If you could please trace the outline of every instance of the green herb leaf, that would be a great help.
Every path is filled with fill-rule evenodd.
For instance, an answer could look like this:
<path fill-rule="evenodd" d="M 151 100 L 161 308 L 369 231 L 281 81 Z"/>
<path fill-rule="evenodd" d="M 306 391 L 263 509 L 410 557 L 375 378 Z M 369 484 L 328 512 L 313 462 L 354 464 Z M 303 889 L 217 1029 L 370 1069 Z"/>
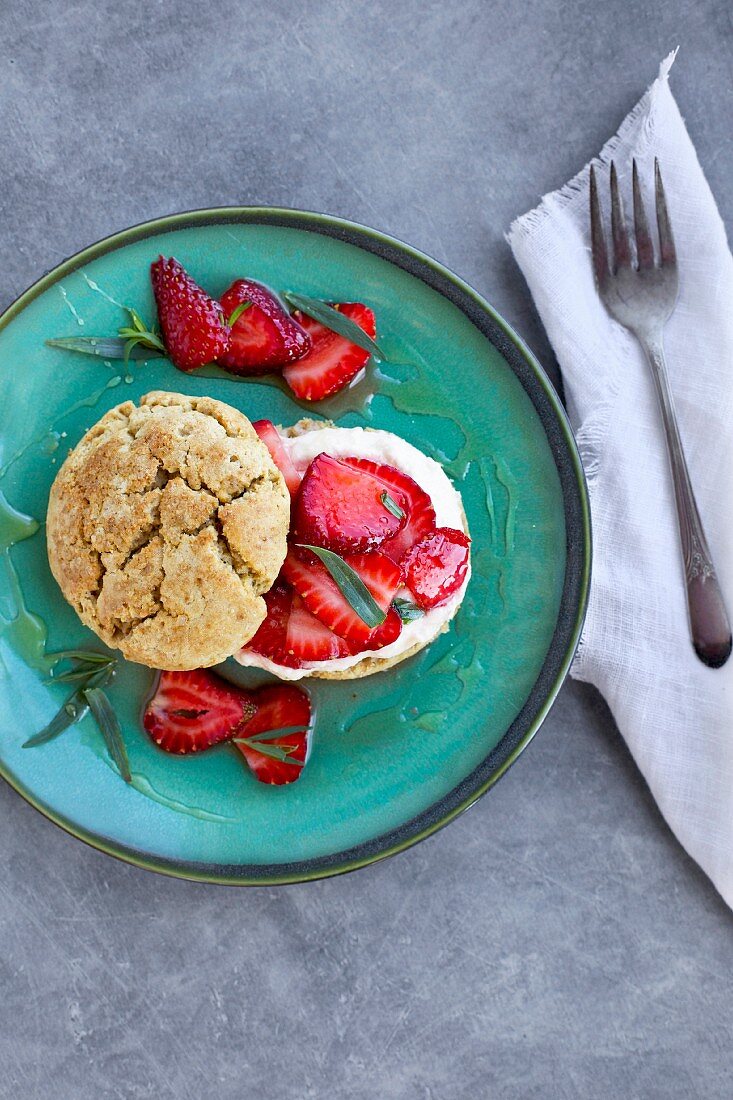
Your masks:
<path fill-rule="evenodd" d="M 251 743 L 275 740 L 279 738 L 296 734 L 303 734 L 307 731 L 301 726 L 290 726 L 277 729 L 270 730 L 244 738 L 234 738 L 233 741 L 243 741 L 247 743 Z"/>
<path fill-rule="evenodd" d="M 105 337 L 72 337 L 66 338 L 47 339 L 44 343 L 48 346 L 60 348 L 64 350 L 96 356 L 103 359 L 124 359 L 128 340 L 123 338 Z M 160 357 L 166 354 L 164 350 L 155 349 L 139 344 L 130 349 L 127 357 L 136 360 L 143 360 Z"/>
<path fill-rule="evenodd" d="M 386 357 L 374 340 L 370 337 L 350 318 L 336 309 L 324 302 L 307 296 L 288 292 L 283 295 L 288 305 L 301 311 L 354 344 L 360 347 L 383 361 Z"/>
<path fill-rule="evenodd" d="M 250 301 L 246 300 L 237 306 L 236 306 L 229 317 L 226 322 L 229 327 L 233 327 L 242 314 L 254 304 Z"/>
<path fill-rule="evenodd" d="M 405 512 L 386 490 L 380 494 L 380 499 L 385 508 L 395 517 L 399 519 L 405 518 Z"/>
<path fill-rule="evenodd" d="M 127 783 L 131 783 L 131 775 L 126 751 L 118 719 L 105 693 L 98 687 L 86 687 L 83 691 L 84 696 L 103 736 L 109 751 L 122 777 Z"/>
<path fill-rule="evenodd" d="M 415 604 L 410 601 L 400 598 L 393 599 L 393 606 L 399 615 L 402 622 L 409 622 L 418 619 L 424 615 L 424 611 Z"/>
<path fill-rule="evenodd" d="M 123 327 L 118 330 L 118 335 L 124 339 L 128 344 L 140 344 L 151 349 L 157 351 L 162 355 L 166 355 L 166 349 L 161 339 L 154 333 L 145 331 L 141 332 L 135 328 Z"/>
<path fill-rule="evenodd" d="M 108 664 L 116 659 L 107 654 L 84 650 L 68 650 L 66 651 L 58 651 L 48 655 L 54 662 L 58 663 L 64 660 L 79 660 L 88 662 L 94 664 Z"/>
<path fill-rule="evenodd" d="M 104 671 L 108 671 L 109 666 L 91 666 L 94 668 L 99 668 L 99 672 L 93 672 L 89 666 L 85 667 L 78 667 L 78 666 L 66 672 L 60 673 L 45 682 L 49 684 L 56 683 L 70 683 L 82 680 L 88 681 L 99 675 Z"/>
<path fill-rule="evenodd" d="M 303 761 L 296 759 L 292 759 L 292 754 L 300 748 L 296 745 L 290 746 L 289 745 L 283 746 L 259 742 L 253 744 L 253 739 L 235 739 L 236 743 L 241 743 L 247 745 L 263 755 L 284 763 L 289 763 L 301 767 L 303 766 Z"/>
<path fill-rule="evenodd" d="M 127 311 L 130 315 L 134 328 L 141 333 L 146 333 L 147 327 L 135 309 L 131 307 L 126 307 Z"/>
<path fill-rule="evenodd" d="M 36 746 L 47 742 L 52 739 L 75 723 L 85 715 L 89 708 L 83 693 L 84 688 L 78 688 L 66 701 L 48 725 L 43 729 L 23 743 L 23 748 Z"/>
<path fill-rule="evenodd" d="M 375 601 L 371 593 L 359 576 L 343 558 L 334 552 L 308 544 L 298 544 L 303 548 L 312 552 L 320 559 L 337 585 L 341 593 L 358 616 L 369 628 L 376 628 L 384 622 L 386 614 Z"/>

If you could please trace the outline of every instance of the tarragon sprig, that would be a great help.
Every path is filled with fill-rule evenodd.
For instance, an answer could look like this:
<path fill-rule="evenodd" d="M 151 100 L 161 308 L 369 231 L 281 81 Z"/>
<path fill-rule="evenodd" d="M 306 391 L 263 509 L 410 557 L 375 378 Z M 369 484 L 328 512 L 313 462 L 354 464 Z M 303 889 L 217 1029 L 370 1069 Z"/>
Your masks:
<path fill-rule="evenodd" d="M 306 730 L 302 727 L 296 726 L 291 726 L 270 730 L 247 737 L 233 738 L 234 744 L 242 744 L 264 755 L 280 762 L 287 763 L 302 767 L 304 761 L 293 758 L 293 754 L 300 750 L 301 745 L 295 744 L 278 745 L 271 743 L 280 738 L 295 734 L 305 734 Z"/>
<path fill-rule="evenodd" d="M 130 307 L 125 307 L 131 318 L 131 324 L 118 329 L 118 337 L 75 337 L 47 339 L 45 343 L 50 346 L 95 356 L 105 359 L 122 359 L 126 363 L 131 359 L 139 360 L 166 356 L 167 352 L 161 337 L 155 329 L 149 329 L 142 320 L 136 310 Z"/>
<path fill-rule="evenodd" d="M 118 718 L 103 688 L 110 683 L 116 672 L 117 661 L 108 655 L 82 650 L 70 650 L 52 654 L 56 664 L 68 661 L 71 667 L 57 674 L 52 673 L 50 683 L 78 684 L 46 727 L 31 737 L 23 744 L 24 748 L 38 746 L 51 740 L 91 712 L 101 732 L 111 756 L 125 782 L 131 782 L 131 773 Z"/>

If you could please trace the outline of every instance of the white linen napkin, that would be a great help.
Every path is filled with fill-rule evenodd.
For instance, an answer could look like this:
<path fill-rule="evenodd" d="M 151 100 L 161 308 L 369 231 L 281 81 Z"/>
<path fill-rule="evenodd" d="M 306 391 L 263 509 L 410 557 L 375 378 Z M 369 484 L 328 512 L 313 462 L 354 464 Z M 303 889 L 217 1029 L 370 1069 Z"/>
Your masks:
<path fill-rule="evenodd" d="M 608 316 L 595 291 L 590 254 L 587 165 L 576 177 L 512 224 L 507 238 L 528 284 L 562 370 L 569 410 L 589 484 L 594 540 L 593 573 L 588 614 L 572 676 L 595 684 L 606 699 L 620 729 L 665 818 L 687 851 L 701 865 L 729 905 L 733 907 L 733 659 L 721 670 L 709 670 L 696 657 L 689 640 L 679 538 L 665 442 L 651 376 L 636 340 Z M 667 81 L 674 53 L 663 62 L 657 79 L 595 160 L 606 218 L 610 217 L 607 184 L 609 163 L 613 157 L 628 211 L 630 206 L 632 157 L 637 158 L 649 213 L 653 212 L 653 159 L 660 160 L 680 268 L 680 299 L 664 331 L 668 366 L 692 481 L 729 612 L 733 611 L 733 264 L 723 223 Z"/>

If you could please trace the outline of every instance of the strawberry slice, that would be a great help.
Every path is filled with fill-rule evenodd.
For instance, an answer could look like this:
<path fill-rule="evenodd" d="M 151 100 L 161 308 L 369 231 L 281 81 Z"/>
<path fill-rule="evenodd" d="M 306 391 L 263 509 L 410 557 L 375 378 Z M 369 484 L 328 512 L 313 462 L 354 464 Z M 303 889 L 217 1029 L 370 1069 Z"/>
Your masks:
<path fill-rule="evenodd" d="M 151 280 L 164 341 L 169 358 L 179 370 L 191 371 L 224 355 L 229 347 L 230 331 L 219 304 L 194 282 L 178 261 L 171 257 L 167 259 L 161 255 L 151 266 Z"/>
<path fill-rule="evenodd" d="M 292 604 L 293 591 L 282 579 L 278 579 L 271 589 L 264 595 L 267 611 L 266 617 L 255 634 L 249 641 L 245 648 L 266 657 L 279 664 L 295 668 L 300 667 L 301 662 L 288 652 L 287 641 L 287 632 Z"/>
<path fill-rule="evenodd" d="M 354 468 L 374 476 L 384 483 L 387 490 L 394 499 L 401 502 L 407 513 L 407 521 L 401 530 L 380 544 L 380 551 L 399 564 L 409 548 L 426 535 L 435 529 L 436 523 L 435 511 L 428 495 L 411 477 L 393 466 L 361 458 L 346 458 L 342 461 Z"/>
<path fill-rule="evenodd" d="M 286 381 L 296 396 L 304 400 L 319 401 L 337 392 L 353 380 L 366 364 L 369 358 L 369 353 L 306 315 L 297 312 L 293 315 L 310 336 L 311 350 L 296 363 L 288 364 L 283 372 Z M 333 307 L 352 320 L 374 340 L 376 334 L 375 315 L 370 308 L 360 303 L 333 303 Z"/>
<path fill-rule="evenodd" d="M 323 452 L 313 460 L 305 473 L 293 506 L 292 532 L 295 541 L 324 547 L 340 553 L 365 551 L 396 535 L 406 523 L 406 515 L 396 516 L 388 509 L 382 499 L 386 491 L 384 482 L 369 472 L 354 467 Z M 395 490 L 395 503 L 404 510 L 404 498 Z"/>
<path fill-rule="evenodd" d="M 263 419 L 253 422 L 253 427 L 262 441 L 267 447 L 273 460 L 283 475 L 291 495 L 295 495 L 299 487 L 301 479 L 283 443 L 279 433 L 271 421 Z"/>
<path fill-rule="evenodd" d="M 400 636 L 403 626 L 402 618 L 394 608 L 390 608 L 382 625 L 374 629 L 367 640 L 361 648 L 365 650 L 378 650 L 392 643 Z"/>
<path fill-rule="evenodd" d="M 267 657 L 274 662 L 288 667 L 299 668 L 306 663 L 322 661 L 348 656 L 351 652 L 349 646 L 308 610 L 300 596 L 294 593 L 288 584 L 280 578 L 264 598 L 267 605 L 267 617 L 245 648 Z"/>
<path fill-rule="evenodd" d="M 308 755 L 311 715 L 310 699 L 303 690 L 293 685 L 280 684 L 260 689 L 255 695 L 257 712 L 244 725 L 237 735 L 235 743 L 255 776 L 260 782 L 278 785 L 288 784 L 299 778 Z M 291 727 L 298 727 L 298 732 L 276 736 L 276 731 Z M 260 740 L 254 739 L 269 733 L 274 735 Z"/>
<path fill-rule="evenodd" d="M 309 610 L 335 633 L 350 643 L 354 652 L 367 648 L 371 638 L 385 625 L 372 629 L 359 617 L 320 560 L 308 551 L 291 546 L 283 566 L 283 575 L 301 597 Z M 381 609 L 387 613 L 395 593 L 402 582 L 401 569 L 383 554 L 373 551 L 368 553 L 345 556 L 344 560 L 356 571 Z"/>
<path fill-rule="evenodd" d="M 247 718 L 256 712 L 252 695 L 229 684 L 207 669 L 180 672 L 162 671 L 155 693 L 147 705 L 143 717 L 143 725 L 152 739 L 167 752 L 184 754 L 202 751 L 232 737 Z"/>
<path fill-rule="evenodd" d="M 425 610 L 443 603 L 462 586 L 468 567 L 470 539 L 462 531 L 447 527 L 438 527 L 413 546 L 406 554 L 402 562 L 406 583 L 412 592 L 418 605 Z"/>
<path fill-rule="evenodd" d="M 232 327 L 229 348 L 217 358 L 219 365 L 231 373 L 245 375 L 268 373 L 302 357 L 311 348 L 311 339 L 304 327 L 295 320 L 275 293 L 258 282 L 248 279 L 237 279 L 220 299 L 226 317 L 230 317 L 238 305 L 247 302 L 251 303 L 240 315 Z"/>
<path fill-rule="evenodd" d="M 351 652 L 349 645 L 311 612 L 298 594 L 294 592 L 286 631 L 286 650 L 301 663 L 325 661 L 349 656 Z"/>

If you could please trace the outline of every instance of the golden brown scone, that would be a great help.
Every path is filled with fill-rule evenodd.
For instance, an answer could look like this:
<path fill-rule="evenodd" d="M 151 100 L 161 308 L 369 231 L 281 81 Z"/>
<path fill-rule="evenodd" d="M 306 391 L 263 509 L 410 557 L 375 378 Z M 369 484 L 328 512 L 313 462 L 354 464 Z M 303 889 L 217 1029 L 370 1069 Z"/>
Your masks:
<path fill-rule="evenodd" d="M 153 391 L 142 398 L 138 407 L 130 400 L 109 411 L 83 438 L 66 459 L 52 486 L 46 523 L 49 563 L 64 595 L 83 620 L 109 646 L 119 649 L 128 659 L 159 669 L 180 670 L 209 666 L 226 659 L 252 637 L 267 613 L 262 594 L 269 590 L 285 558 L 289 518 L 289 496 L 284 480 L 244 414 L 214 399 Z"/>

